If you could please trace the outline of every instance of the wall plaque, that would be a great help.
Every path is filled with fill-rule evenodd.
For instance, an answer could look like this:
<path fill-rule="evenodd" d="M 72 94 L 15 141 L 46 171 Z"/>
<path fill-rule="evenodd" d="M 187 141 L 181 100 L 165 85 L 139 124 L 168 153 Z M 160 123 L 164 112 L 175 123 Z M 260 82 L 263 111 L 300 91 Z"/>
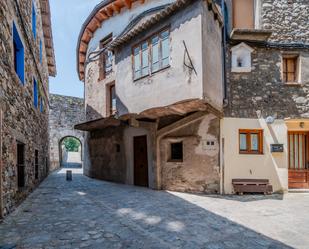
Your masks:
<path fill-rule="evenodd" d="M 271 152 L 284 152 L 284 145 L 282 144 L 271 144 Z"/>

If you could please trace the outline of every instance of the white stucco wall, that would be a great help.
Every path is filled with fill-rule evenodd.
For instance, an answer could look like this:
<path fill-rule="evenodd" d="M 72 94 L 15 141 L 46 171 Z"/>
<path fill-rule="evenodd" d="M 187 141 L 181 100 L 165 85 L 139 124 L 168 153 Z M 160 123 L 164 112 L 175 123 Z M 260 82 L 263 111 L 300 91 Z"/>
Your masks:
<path fill-rule="evenodd" d="M 201 15 L 195 16 L 194 12 L 191 19 L 189 12 L 179 20 L 174 17 L 171 22 L 170 35 L 170 67 L 156 73 L 151 76 L 134 81 L 133 80 L 132 59 L 131 46 L 127 45 L 126 49 L 127 53 L 122 51 L 121 59 L 117 62 L 116 85 L 116 89 L 117 95 L 121 103 L 125 106 L 125 110 L 119 114 L 132 113 L 139 113 L 150 108 L 166 106 L 183 100 L 196 98 L 200 99 L 203 97 L 202 84 L 202 58 Z M 195 73 L 184 66 L 184 57 L 185 49 L 182 41 L 185 41 L 192 60 L 197 72 L 197 76 Z M 151 31 L 153 32 L 166 25 L 162 24 Z M 143 37 L 147 37 L 148 34 Z"/>
<path fill-rule="evenodd" d="M 221 148 L 221 165 L 224 169 L 223 178 L 223 190 L 225 194 L 233 194 L 232 179 L 237 178 L 262 179 L 269 179 L 274 191 L 286 191 L 288 188 L 288 162 L 287 158 L 288 153 L 287 138 L 288 129 L 284 120 L 277 120 L 272 124 L 266 124 L 265 119 L 225 118 L 221 120 Z M 264 129 L 263 150 L 263 155 L 239 154 L 239 129 Z M 270 153 L 270 144 L 275 144 L 277 143 L 284 144 L 284 153 Z"/>

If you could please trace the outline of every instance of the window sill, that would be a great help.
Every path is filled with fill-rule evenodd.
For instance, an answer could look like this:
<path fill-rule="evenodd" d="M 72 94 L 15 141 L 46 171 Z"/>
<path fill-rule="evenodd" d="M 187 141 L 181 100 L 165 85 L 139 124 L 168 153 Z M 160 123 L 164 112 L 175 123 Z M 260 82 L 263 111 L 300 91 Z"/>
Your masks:
<path fill-rule="evenodd" d="M 233 68 L 232 66 L 231 71 L 233 73 L 248 73 L 252 71 L 252 68 L 250 67 L 235 67 Z"/>
<path fill-rule="evenodd" d="M 161 69 L 160 69 L 157 71 L 153 72 L 150 74 L 148 74 L 144 76 L 143 76 L 132 80 L 135 82 L 148 77 L 151 77 L 156 74 L 160 72 L 162 72 L 169 69 L 171 66 L 169 65 L 165 67 Z"/>
<path fill-rule="evenodd" d="M 264 155 L 264 153 L 262 152 L 244 152 L 240 151 L 239 154 L 242 155 Z"/>
<path fill-rule="evenodd" d="M 283 82 L 284 85 L 288 86 L 292 86 L 299 87 L 303 86 L 303 84 L 298 82 Z"/>
<path fill-rule="evenodd" d="M 183 163 L 183 160 L 180 160 L 172 159 L 167 161 L 169 163 Z"/>

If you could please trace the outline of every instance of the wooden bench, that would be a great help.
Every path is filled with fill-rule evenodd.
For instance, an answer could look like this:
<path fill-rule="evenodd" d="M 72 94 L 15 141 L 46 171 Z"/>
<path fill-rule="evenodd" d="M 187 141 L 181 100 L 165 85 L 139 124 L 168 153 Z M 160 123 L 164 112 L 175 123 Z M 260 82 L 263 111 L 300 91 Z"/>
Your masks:
<path fill-rule="evenodd" d="M 272 185 L 269 184 L 269 180 L 267 179 L 232 179 L 232 183 L 234 188 L 235 193 L 238 194 L 242 195 L 244 193 L 257 193 L 270 194 L 273 192 Z"/>

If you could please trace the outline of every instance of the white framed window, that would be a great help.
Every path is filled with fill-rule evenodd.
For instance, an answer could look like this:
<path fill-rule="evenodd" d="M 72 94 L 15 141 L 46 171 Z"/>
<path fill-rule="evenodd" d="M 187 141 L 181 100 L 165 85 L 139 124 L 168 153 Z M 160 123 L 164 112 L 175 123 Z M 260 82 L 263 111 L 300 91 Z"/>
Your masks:
<path fill-rule="evenodd" d="M 169 67 L 170 63 L 170 30 L 164 30 L 153 36 L 145 41 L 142 42 L 133 48 L 133 71 L 135 80 L 159 71 L 162 69 Z"/>

